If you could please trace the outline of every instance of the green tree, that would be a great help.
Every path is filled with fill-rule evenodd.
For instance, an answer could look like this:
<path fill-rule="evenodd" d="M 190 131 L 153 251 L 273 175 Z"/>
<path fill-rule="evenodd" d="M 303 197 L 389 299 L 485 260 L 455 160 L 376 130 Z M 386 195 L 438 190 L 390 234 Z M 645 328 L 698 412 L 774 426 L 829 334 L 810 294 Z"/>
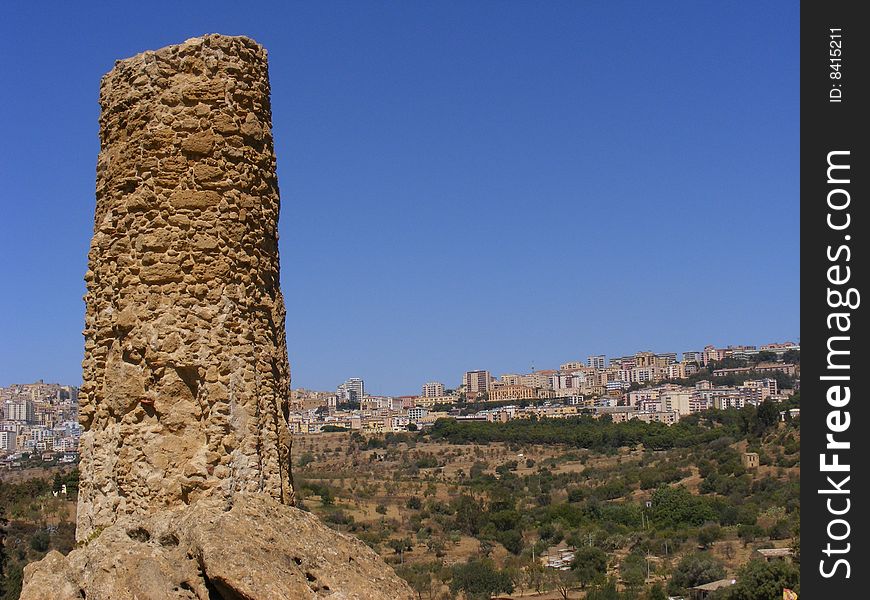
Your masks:
<path fill-rule="evenodd" d="M 542 592 L 547 581 L 548 570 L 537 560 L 529 561 L 529 562 L 524 569 L 527 585 L 538 593 Z"/>
<path fill-rule="evenodd" d="M 432 597 L 434 590 L 434 585 L 432 573 L 425 565 L 412 565 L 410 566 L 403 566 L 396 569 L 396 573 L 407 582 L 417 595 L 418 600 L 423 600 L 424 593 L 428 599 Z"/>
<path fill-rule="evenodd" d="M 466 563 L 455 565 L 452 570 L 452 578 L 450 584 L 450 590 L 455 594 L 460 591 L 464 592 L 468 600 L 488 600 L 492 595 L 502 593 L 512 593 L 514 585 L 509 575 L 497 569 L 492 561 L 488 559 L 470 560 Z"/>
<path fill-rule="evenodd" d="M 620 566 L 620 576 L 627 587 L 635 591 L 642 587 L 646 580 L 647 570 L 646 560 L 643 555 L 633 552 L 627 556 L 622 562 Z"/>
<path fill-rule="evenodd" d="M 676 566 L 668 586 L 668 592 L 673 595 L 686 594 L 689 588 L 721 579 L 725 576 L 725 570 L 721 562 L 714 557 L 706 553 L 693 553 L 685 556 Z"/>
<path fill-rule="evenodd" d="M 761 363 L 772 362 L 777 359 L 777 355 L 771 351 L 761 350 L 751 358 L 751 362 L 756 364 Z"/>
<path fill-rule="evenodd" d="M 522 551 L 524 547 L 524 542 L 522 532 L 516 529 L 508 529 L 506 530 L 500 531 L 495 535 L 496 540 L 500 543 L 510 552 L 515 555 L 519 555 Z"/>
<path fill-rule="evenodd" d="M 667 486 L 658 489 L 654 492 L 651 499 L 652 503 L 651 516 L 652 522 L 657 526 L 677 529 L 689 526 L 698 526 L 708 521 L 713 521 L 716 516 L 709 503 L 703 498 L 694 495 L 682 486 L 673 487 Z"/>
<path fill-rule="evenodd" d="M 550 580 L 553 586 L 564 600 L 568 600 L 568 596 L 571 589 L 575 587 L 579 584 L 578 573 L 574 570 L 549 569 Z"/>
<path fill-rule="evenodd" d="M 767 399 L 759 405 L 756 415 L 759 429 L 759 433 L 763 433 L 775 426 L 779 419 L 779 408 L 778 404 L 769 399 Z"/>
<path fill-rule="evenodd" d="M 50 535 L 46 529 L 40 529 L 31 536 L 30 541 L 30 545 L 32 549 L 38 552 L 46 552 L 50 545 Z"/>
<path fill-rule="evenodd" d="M 775 560 L 768 562 L 760 560 L 753 560 L 745 564 L 737 573 L 737 584 L 730 587 L 725 595 L 726 600 L 768 600 L 774 598 L 781 598 L 784 587 L 799 593 L 800 575 L 798 567 L 783 560 Z"/>
<path fill-rule="evenodd" d="M 782 359 L 784 363 L 791 364 L 800 364 L 800 350 L 788 350 L 782 355 Z"/>
<path fill-rule="evenodd" d="M 667 596 L 665 592 L 662 588 L 660 584 L 656 583 L 648 589 L 645 600 L 667 600 Z"/>
<path fill-rule="evenodd" d="M 795 530 L 794 534 L 795 536 L 791 547 L 795 564 L 800 565 L 800 524 L 798 523 Z"/>
<path fill-rule="evenodd" d="M 21 564 L 17 563 L 12 563 L 8 570 L 3 590 L 2 600 L 18 600 L 21 592 L 23 580 L 23 568 Z"/>
<path fill-rule="evenodd" d="M 709 524 L 701 528 L 698 533 L 697 537 L 699 544 L 705 548 L 707 548 L 714 542 L 722 538 L 723 534 L 722 528 L 716 524 Z"/>
<path fill-rule="evenodd" d="M 311 452 L 304 452 L 300 457 L 297 464 L 300 468 L 304 468 L 310 463 L 314 462 L 315 458 Z"/>
<path fill-rule="evenodd" d="M 608 561 L 608 556 L 604 551 L 598 548 L 590 546 L 585 546 L 577 549 L 575 553 L 574 560 L 571 566 L 572 570 L 576 571 L 578 580 L 583 588 L 590 584 L 601 579 L 606 573 Z"/>
<path fill-rule="evenodd" d="M 475 537 L 483 526 L 484 514 L 483 508 L 480 503 L 471 496 L 466 494 L 462 494 L 451 503 L 454 511 L 455 528 Z"/>
<path fill-rule="evenodd" d="M 612 579 L 608 579 L 607 581 L 597 586 L 588 593 L 585 600 L 620 600 L 620 595 L 616 587 L 616 582 Z"/>
<path fill-rule="evenodd" d="M 391 538 L 387 543 L 388 546 L 393 549 L 396 554 L 400 554 L 407 551 L 411 551 L 413 547 L 410 539 L 406 537 L 406 538 L 399 539 Z"/>

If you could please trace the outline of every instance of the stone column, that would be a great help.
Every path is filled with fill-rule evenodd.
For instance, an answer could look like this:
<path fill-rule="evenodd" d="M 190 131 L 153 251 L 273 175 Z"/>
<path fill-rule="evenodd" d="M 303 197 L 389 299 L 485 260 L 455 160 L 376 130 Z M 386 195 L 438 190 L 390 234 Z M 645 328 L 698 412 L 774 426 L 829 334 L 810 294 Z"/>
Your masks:
<path fill-rule="evenodd" d="M 231 497 L 238 491 L 261 493 L 293 505 L 288 417 L 290 379 L 284 328 L 285 309 L 279 286 L 278 232 L 279 199 L 271 127 L 270 94 L 266 50 L 248 38 L 210 35 L 117 62 L 101 82 L 100 150 L 97 167 L 96 216 L 86 281 L 85 353 L 79 415 L 85 430 L 81 443 L 81 479 L 76 536 L 82 541 L 126 514 L 140 514 L 191 503 L 205 496 Z"/>

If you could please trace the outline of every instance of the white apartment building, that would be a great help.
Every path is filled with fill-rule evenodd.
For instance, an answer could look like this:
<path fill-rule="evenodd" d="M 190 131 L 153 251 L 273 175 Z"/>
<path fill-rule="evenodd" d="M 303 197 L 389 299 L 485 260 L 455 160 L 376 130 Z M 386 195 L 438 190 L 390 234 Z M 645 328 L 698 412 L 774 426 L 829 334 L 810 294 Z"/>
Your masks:
<path fill-rule="evenodd" d="M 601 370 L 605 369 L 606 363 L 606 355 L 590 355 L 587 360 L 587 365 L 590 367 Z"/>
<path fill-rule="evenodd" d="M 5 413 L 7 420 L 23 422 L 33 422 L 35 415 L 35 409 L 33 400 L 25 400 L 11 400 L 6 402 Z"/>
<path fill-rule="evenodd" d="M 421 420 L 427 416 L 429 412 L 426 408 L 422 407 L 416 407 L 408 409 L 408 418 L 410 422 L 416 422 Z"/>
<path fill-rule="evenodd" d="M 364 381 L 360 378 L 350 378 L 337 387 L 337 394 L 343 401 L 354 402 L 359 402 L 365 394 Z"/>
<path fill-rule="evenodd" d="M 681 416 L 691 414 L 690 402 L 693 394 L 691 390 L 667 390 L 661 392 L 659 398 L 662 410 L 666 412 L 677 411 Z"/>
<path fill-rule="evenodd" d="M 17 436 L 14 431 L 0 431 L 0 451 L 9 452 L 13 452 L 17 449 L 16 440 Z"/>

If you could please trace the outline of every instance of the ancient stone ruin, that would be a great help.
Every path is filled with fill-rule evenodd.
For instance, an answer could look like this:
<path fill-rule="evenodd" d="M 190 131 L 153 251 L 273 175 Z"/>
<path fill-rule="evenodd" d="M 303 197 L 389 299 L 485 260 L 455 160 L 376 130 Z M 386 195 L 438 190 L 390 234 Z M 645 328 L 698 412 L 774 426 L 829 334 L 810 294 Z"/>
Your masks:
<path fill-rule="evenodd" d="M 239 491 L 263 492 L 288 505 L 294 500 L 289 467 L 290 437 L 285 423 L 290 393 L 277 244 L 279 201 L 271 130 L 270 95 L 266 51 L 249 39 L 210 36 L 122 61 L 102 80 L 95 230 L 90 253 L 87 280 L 84 371 L 80 407 L 85 432 L 81 446 L 81 484 L 76 537 L 84 540 L 97 528 L 111 525 L 120 515 L 143 513 L 213 495 L 228 497 Z"/>
<path fill-rule="evenodd" d="M 392 600 L 411 597 L 410 589 L 363 543 L 325 528 L 317 519 L 295 508 L 290 464 L 289 379 L 277 243 L 279 200 L 271 128 L 270 92 L 266 51 L 249 38 L 209 35 L 121 61 L 103 78 L 100 95 L 100 151 L 97 167 L 96 216 L 86 281 L 85 357 L 83 361 L 81 475 L 76 537 L 84 545 L 66 557 L 54 552 L 26 569 L 23 598 L 225 598 L 356 598 Z"/>

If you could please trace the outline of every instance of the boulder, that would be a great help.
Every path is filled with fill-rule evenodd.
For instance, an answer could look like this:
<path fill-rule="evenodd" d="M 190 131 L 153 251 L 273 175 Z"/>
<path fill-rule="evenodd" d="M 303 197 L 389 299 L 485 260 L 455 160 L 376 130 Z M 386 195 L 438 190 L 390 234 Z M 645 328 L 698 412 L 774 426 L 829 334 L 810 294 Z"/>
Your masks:
<path fill-rule="evenodd" d="M 414 596 L 409 586 L 364 543 L 327 527 L 313 515 L 261 494 L 238 494 L 228 503 L 209 497 L 189 506 L 155 511 L 150 514 L 123 517 L 65 556 L 53 550 L 41 561 L 26 566 L 21 600 L 195 600 L 299 600 L 329 598 L 333 600 L 411 600 Z"/>

